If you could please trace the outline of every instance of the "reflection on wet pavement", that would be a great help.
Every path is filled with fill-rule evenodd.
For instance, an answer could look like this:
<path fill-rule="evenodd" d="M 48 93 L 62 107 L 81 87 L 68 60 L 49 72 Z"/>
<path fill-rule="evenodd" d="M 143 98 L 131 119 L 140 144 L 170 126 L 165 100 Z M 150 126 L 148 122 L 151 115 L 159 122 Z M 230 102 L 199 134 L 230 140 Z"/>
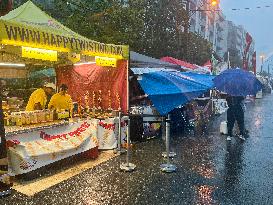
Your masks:
<path fill-rule="evenodd" d="M 119 164 L 125 161 L 125 156 L 118 157 L 86 171 L 31 197 L 27 197 L 16 192 L 10 197 L 3 199 L 0 204 L 38 204 L 85 205 L 107 204 L 112 205 L 121 204 L 128 205 L 135 204 L 152 205 L 215 204 L 239 204 L 273 204 L 273 153 L 272 149 L 273 145 L 273 96 L 269 95 L 262 99 L 247 104 L 246 123 L 251 135 L 243 142 L 234 137 L 231 142 L 226 142 L 226 137 L 219 134 L 219 126 L 221 121 L 225 119 L 225 115 L 215 118 L 209 127 L 208 134 L 203 136 L 192 136 L 184 137 L 172 136 L 171 147 L 178 155 L 171 162 L 179 167 L 176 173 L 168 174 L 162 173 L 158 167 L 166 161 L 160 156 L 165 146 L 161 139 L 157 139 L 138 144 L 134 148 L 132 155 L 132 160 L 137 166 L 137 171 L 130 173 L 119 172 Z"/>
<path fill-rule="evenodd" d="M 196 189 L 197 193 L 197 197 L 196 204 L 209 204 L 216 203 L 213 199 L 212 195 L 215 188 L 211 186 L 205 185 L 200 185 L 202 186 L 197 186 Z"/>

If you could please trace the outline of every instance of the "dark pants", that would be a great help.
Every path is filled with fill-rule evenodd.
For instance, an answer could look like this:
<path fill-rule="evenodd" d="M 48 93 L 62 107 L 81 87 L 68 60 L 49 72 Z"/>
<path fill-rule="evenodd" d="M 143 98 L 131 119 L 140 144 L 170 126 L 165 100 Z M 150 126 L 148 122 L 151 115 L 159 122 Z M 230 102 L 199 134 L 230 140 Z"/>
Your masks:
<path fill-rule="evenodd" d="M 135 142 L 143 140 L 143 130 L 144 132 L 143 123 L 143 117 L 139 116 L 130 116 L 130 138 L 132 142 Z"/>
<path fill-rule="evenodd" d="M 242 135 L 246 134 L 245 133 L 244 118 L 244 113 L 243 108 L 239 105 L 235 106 L 233 106 L 229 108 L 228 107 L 227 114 L 227 121 L 228 135 L 231 136 L 232 136 L 232 132 L 234 125 L 234 124 L 236 120 L 239 127 L 240 133 Z"/>

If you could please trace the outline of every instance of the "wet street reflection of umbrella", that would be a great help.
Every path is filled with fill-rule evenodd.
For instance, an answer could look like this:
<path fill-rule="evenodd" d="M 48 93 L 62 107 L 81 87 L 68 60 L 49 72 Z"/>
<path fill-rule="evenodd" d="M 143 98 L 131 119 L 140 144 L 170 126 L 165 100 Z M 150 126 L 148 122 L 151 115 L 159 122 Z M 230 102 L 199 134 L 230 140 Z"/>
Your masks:
<path fill-rule="evenodd" d="M 256 95 L 257 92 L 262 89 L 262 85 L 260 81 L 257 79 L 253 73 L 240 69 L 228 69 L 220 74 L 220 75 L 216 76 L 213 81 L 214 81 L 215 88 L 220 91 L 228 94 L 234 96 L 239 96 Z"/>

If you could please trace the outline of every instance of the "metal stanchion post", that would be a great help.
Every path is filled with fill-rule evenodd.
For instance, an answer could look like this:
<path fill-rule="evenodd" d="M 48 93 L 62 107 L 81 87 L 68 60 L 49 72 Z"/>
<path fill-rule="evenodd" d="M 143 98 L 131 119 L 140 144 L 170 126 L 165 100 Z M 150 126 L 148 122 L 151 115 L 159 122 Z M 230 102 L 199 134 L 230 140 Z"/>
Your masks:
<path fill-rule="evenodd" d="M 162 156 L 165 158 L 169 157 L 172 158 L 176 157 L 176 153 L 174 152 L 169 151 L 168 157 L 167 154 L 167 148 L 165 153 L 164 151 L 162 154 Z M 166 147 L 167 145 L 167 136 L 168 135 L 166 134 L 165 139 Z M 169 114 L 168 117 L 167 121 L 168 121 L 170 122 L 170 116 Z M 169 127 L 169 131 L 168 131 L 170 135 L 170 123 L 169 124 L 168 122 Z M 165 130 L 166 128 L 166 132 L 167 134 L 167 123 L 166 121 L 166 127 Z"/>
<path fill-rule="evenodd" d="M 165 120 L 164 122 L 164 117 L 161 117 L 161 125 L 162 139 L 163 140 L 165 141 L 166 137 L 165 134 L 166 136 L 166 126 L 165 128 L 166 124 L 165 122 L 164 124 Z"/>
<path fill-rule="evenodd" d="M 121 132 L 122 132 L 121 129 L 122 129 L 121 122 L 122 115 L 120 111 L 119 113 L 119 120 L 118 131 L 118 135 L 117 146 L 116 153 L 121 154 L 125 153 L 126 151 L 125 149 L 121 147 L 121 139 L 122 141 L 121 136 L 122 135 Z"/>
<path fill-rule="evenodd" d="M 167 160 L 167 164 L 164 164 L 160 165 L 160 168 L 162 172 L 164 172 L 171 173 L 176 171 L 177 167 L 175 165 L 171 164 L 170 164 L 169 147 L 170 131 L 170 126 L 169 115 L 168 118 L 166 121 L 166 152 Z"/>
<path fill-rule="evenodd" d="M 133 171 L 136 167 L 136 165 L 132 163 L 129 162 L 130 152 L 130 117 L 128 120 L 127 135 L 127 150 L 126 163 L 122 163 L 120 166 L 120 169 L 124 171 L 129 172 Z"/>

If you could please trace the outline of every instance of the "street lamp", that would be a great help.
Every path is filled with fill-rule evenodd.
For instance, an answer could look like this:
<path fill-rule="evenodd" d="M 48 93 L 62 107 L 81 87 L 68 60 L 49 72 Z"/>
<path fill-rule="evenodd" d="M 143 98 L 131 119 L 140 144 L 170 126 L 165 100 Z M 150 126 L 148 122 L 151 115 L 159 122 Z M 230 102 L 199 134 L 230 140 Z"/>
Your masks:
<path fill-rule="evenodd" d="M 211 0 L 210 5 L 211 3 L 211 6 L 215 7 L 219 5 L 219 0 Z"/>
<path fill-rule="evenodd" d="M 271 76 L 271 72 L 270 72 L 272 69 L 273 64 L 272 63 L 270 59 L 269 62 L 266 61 L 268 68 L 268 72 L 267 70 L 268 76 Z"/>
<path fill-rule="evenodd" d="M 186 9 L 188 16 L 189 14 L 189 12 L 198 12 L 207 11 L 211 12 L 220 11 L 219 7 L 220 3 L 220 0 L 206 0 L 200 5 L 198 9 L 190 9 L 190 6 L 191 0 L 186 0 Z M 200 8 L 206 5 L 211 6 L 211 8 L 207 9 L 202 9 Z"/>
<path fill-rule="evenodd" d="M 260 57 L 262 62 L 261 65 L 261 71 L 260 72 L 264 71 L 263 70 L 263 66 L 265 55 L 264 54 L 260 55 Z"/>

